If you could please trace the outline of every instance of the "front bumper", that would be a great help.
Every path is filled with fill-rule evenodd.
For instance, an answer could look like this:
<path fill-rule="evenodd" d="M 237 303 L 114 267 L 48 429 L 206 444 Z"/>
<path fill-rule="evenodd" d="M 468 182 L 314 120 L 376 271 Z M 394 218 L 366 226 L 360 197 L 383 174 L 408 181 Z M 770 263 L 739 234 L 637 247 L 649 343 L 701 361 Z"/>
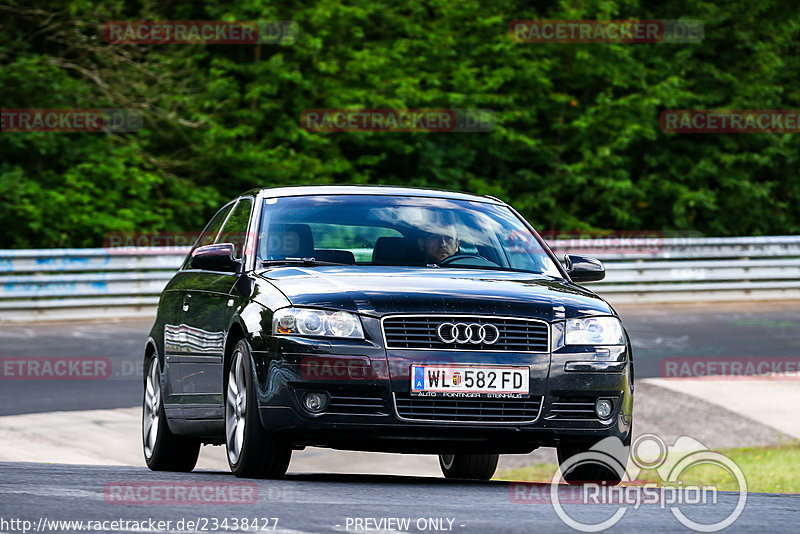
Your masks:
<path fill-rule="evenodd" d="M 559 349 L 547 354 L 519 356 L 531 359 L 531 399 L 540 401 L 537 412 L 524 420 L 506 420 L 502 417 L 487 417 L 482 420 L 454 420 L 444 417 L 422 420 L 403 412 L 399 405 L 410 398 L 408 379 L 390 371 L 385 350 L 368 342 L 348 343 L 315 342 L 298 338 L 276 338 L 268 351 L 254 351 L 261 421 L 266 430 L 298 447 L 315 446 L 353 450 L 431 454 L 457 452 L 523 454 L 543 446 L 595 441 L 612 436 L 625 441 L 631 433 L 633 400 L 632 365 L 629 347 L 619 347 L 615 364 L 589 364 L 594 354 L 590 348 Z M 321 414 L 312 414 L 302 406 L 302 396 L 308 392 L 325 392 L 334 402 Z M 612 399 L 614 409 L 610 418 L 601 421 L 593 412 L 593 403 L 598 398 Z M 418 361 L 429 361 L 437 355 L 414 353 Z M 309 373 L 309 362 L 316 363 L 316 372 Z M 468 363 L 472 355 L 465 353 L 464 358 Z"/>

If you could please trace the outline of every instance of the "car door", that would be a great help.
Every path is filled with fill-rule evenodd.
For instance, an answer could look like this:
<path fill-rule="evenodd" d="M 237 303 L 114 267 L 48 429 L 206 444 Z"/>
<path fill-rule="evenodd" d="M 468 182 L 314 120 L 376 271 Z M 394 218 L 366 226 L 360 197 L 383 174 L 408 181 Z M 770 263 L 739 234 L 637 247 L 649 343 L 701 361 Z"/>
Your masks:
<path fill-rule="evenodd" d="M 197 270 L 193 273 L 192 290 L 186 293 L 183 306 L 184 316 L 183 325 L 189 344 L 188 351 L 181 356 L 185 366 L 182 378 L 184 417 L 188 419 L 206 419 L 223 417 L 223 399 L 222 390 L 223 380 L 224 346 L 229 326 L 238 303 L 231 293 L 240 273 L 241 269 L 236 272 L 224 272 Z M 252 198 L 246 197 L 240 199 L 231 211 L 214 243 L 234 243 L 234 258 L 242 262 L 244 251 L 244 242 L 253 204 Z"/>
<path fill-rule="evenodd" d="M 195 310 L 203 309 L 203 289 L 208 286 L 208 276 L 202 271 L 189 266 L 190 253 L 180 270 L 173 278 L 162 296 L 159 308 L 159 314 L 164 320 L 163 336 L 167 383 L 167 394 L 165 400 L 165 407 L 175 417 L 184 417 L 183 408 L 198 403 L 202 404 L 206 401 L 194 395 L 193 374 L 196 370 L 196 365 L 211 357 L 208 351 L 216 340 L 197 329 L 202 319 L 193 319 Z M 200 235 L 193 249 L 205 245 L 213 244 L 236 203 L 232 201 L 217 212 Z"/>

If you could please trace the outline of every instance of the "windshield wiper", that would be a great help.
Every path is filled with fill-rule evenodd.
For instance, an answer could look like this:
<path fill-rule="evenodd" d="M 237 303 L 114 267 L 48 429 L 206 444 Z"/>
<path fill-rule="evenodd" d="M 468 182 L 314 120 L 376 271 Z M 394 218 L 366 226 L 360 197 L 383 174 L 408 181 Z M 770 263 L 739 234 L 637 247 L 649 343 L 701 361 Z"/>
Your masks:
<path fill-rule="evenodd" d="M 261 260 L 261 266 L 286 265 L 317 266 L 340 266 L 351 265 L 351 264 L 332 262 L 317 260 L 312 257 L 305 258 L 290 258 L 267 260 Z"/>

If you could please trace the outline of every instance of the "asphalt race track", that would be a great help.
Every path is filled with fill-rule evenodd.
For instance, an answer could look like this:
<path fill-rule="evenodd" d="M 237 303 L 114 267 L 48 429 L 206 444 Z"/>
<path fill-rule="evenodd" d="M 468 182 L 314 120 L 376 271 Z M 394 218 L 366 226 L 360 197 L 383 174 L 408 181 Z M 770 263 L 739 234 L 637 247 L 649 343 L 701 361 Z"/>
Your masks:
<path fill-rule="evenodd" d="M 277 517 L 277 532 L 575 532 L 557 515 L 548 495 L 549 485 L 498 482 L 464 483 L 443 480 L 437 471 L 426 477 L 387 475 L 329 474 L 321 472 L 291 473 L 282 481 L 240 480 L 226 472 L 207 468 L 189 474 L 153 473 L 143 467 L 46 463 L 0 462 L 0 534 L 24 531 L 55 532 L 86 532 L 90 525 L 68 527 L 51 524 L 50 520 L 105 521 L 99 532 L 162 531 L 271 531 Z M 112 375 L 102 380 L 16 380 L 6 375 L 0 381 L 0 416 L 82 410 L 103 410 L 139 406 L 141 395 L 141 353 L 150 324 L 147 320 L 15 325 L 0 325 L 0 357 L 68 356 L 108 357 Z M 633 341 L 637 379 L 660 376 L 663 360 L 673 357 L 785 357 L 800 354 L 800 304 L 796 303 L 645 307 L 628 306 L 619 308 Z M 750 494 L 741 515 L 725 532 L 799 532 L 800 495 Z M 674 514 L 670 504 L 627 503 L 622 519 L 613 529 L 628 532 L 664 532 L 687 531 Z M 718 522 L 733 511 L 740 494 L 718 492 L 716 504 L 680 504 L 679 510 L 698 523 Z M 151 491 L 189 487 L 215 495 L 214 502 L 155 498 L 143 503 L 140 496 L 122 499 L 115 490 L 144 487 Z M 596 524 L 621 509 L 619 504 L 599 504 L 565 500 L 564 509 L 571 517 Z M 229 499 L 227 490 L 247 493 L 244 500 Z M 135 527 L 114 520 L 140 521 Z"/>
<path fill-rule="evenodd" d="M 281 481 L 239 481 L 228 474 L 203 472 L 188 474 L 150 473 L 143 469 L 31 464 L 0 464 L 0 498 L 2 515 L 32 522 L 32 527 L 55 520 L 111 521 L 122 519 L 133 521 L 171 521 L 174 530 L 179 520 L 196 521 L 210 529 L 215 517 L 221 526 L 226 517 L 230 529 L 235 518 L 257 519 L 270 531 L 277 517 L 277 532 L 376 532 L 381 521 L 396 518 L 409 520 L 405 532 L 575 532 L 562 522 L 548 502 L 514 502 L 514 487 L 502 482 L 461 483 L 437 479 L 383 476 L 379 477 L 348 475 L 289 475 Z M 156 481 L 166 486 L 171 483 L 222 484 L 248 484 L 255 497 L 247 504 L 118 504 L 106 486 L 117 484 L 151 483 Z M 789 532 L 797 528 L 798 496 L 750 494 L 741 517 L 725 532 Z M 627 532 L 668 532 L 685 531 L 667 506 L 643 504 L 636 509 L 630 505 L 616 529 Z M 685 505 L 679 509 L 696 522 L 713 523 L 722 519 L 736 506 L 737 493 L 719 493 L 717 505 Z M 620 507 L 610 504 L 564 505 L 564 510 L 579 520 L 598 522 L 610 517 Z M 124 531 L 109 523 L 107 532 Z M 545 490 L 547 486 L 537 484 L 536 489 Z"/>
<path fill-rule="evenodd" d="M 84 410 L 132 407 L 141 404 L 142 350 L 153 321 L 70 322 L 17 325 L 0 325 L 0 355 L 7 357 L 62 356 L 75 357 L 107 357 L 111 363 L 111 377 L 103 380 L 77 381 L 56 380 L 18 381 L 5 378 L 0 385 L 0 416 L 61 410 Z M 619 311 L 633 341 L 636 378 L 659 377 L 661 363 L 665 358 L 758 357 L 785 357 L 800 354 L 800 304 L 779 302 L 772 304 L 722 304 L 703 306 L 632 306 L 620 307 Z"/>

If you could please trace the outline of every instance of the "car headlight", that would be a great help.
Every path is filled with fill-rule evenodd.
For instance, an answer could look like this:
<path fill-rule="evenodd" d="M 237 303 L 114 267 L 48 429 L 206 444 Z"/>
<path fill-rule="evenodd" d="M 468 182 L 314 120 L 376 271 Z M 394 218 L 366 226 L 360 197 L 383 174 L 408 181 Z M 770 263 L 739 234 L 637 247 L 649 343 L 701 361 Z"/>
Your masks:
<path fill-rule="evenodd" d="M 624 345 L 624 339 L 623 330 L 620 320 L 614 317 L 590 317 L 592 318 L 569 319 L 566 322 L 565 345 Z"/>
<path fill-rule="evenodd" d="M 296 335 L 319 336 L 346 338 L 364 339 L 364 332 L 359 318 L 354 314 L 342 311 L 331 312 L 330 311 L 298 308 L 284 308 L 274 313 L 272 333 L 278 335 Z"/>

